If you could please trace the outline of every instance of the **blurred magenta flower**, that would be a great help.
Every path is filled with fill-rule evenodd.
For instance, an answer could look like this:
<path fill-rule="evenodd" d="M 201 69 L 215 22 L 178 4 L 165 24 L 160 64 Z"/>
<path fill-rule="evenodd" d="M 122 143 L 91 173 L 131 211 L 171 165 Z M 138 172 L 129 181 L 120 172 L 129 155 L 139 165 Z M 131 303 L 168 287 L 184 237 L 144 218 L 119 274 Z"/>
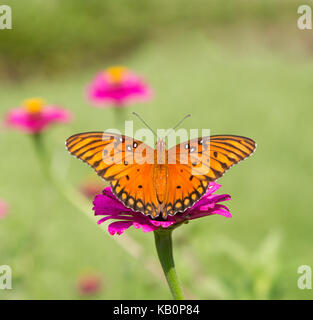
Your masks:
<path fill-rule="evenodd" d="M 12 109 L 7 113 L 6 118 L 6 124 L 27 133 L 35 134 L 43 131 L 53 123 L 64 123 L 69 122 L 72 118 L 72 114 L 66 110 L 53 105 L 47 105 L 43 99 L 39 98 L 32 98 L 24 101 L 21 107 Z"/>
<path fill-rule="evenodd" d="M 151 98 L 152 94 L 152 91 L 149 87 L 138 75 L 126 68 L 121 66 L 113 66 L 97 74 L 87 88 L 87 97 L 94 105 L 102 107 L 112 105 L 116 107 L 122 107 L 130 103 L 140 101 L 145 101 Z"/>
<path fill-rule="evenodd" d="M 143 232 L 149 232 L 154 231 L 161 227 L 164 228 L 172 227 L 176 224 L 203 217 L 216 214 L 229 218 L 232 216 L 227 207 L 218 203 L 231 199 L 230 195 L 225 194 L 219 195 L 213 193 L 222 186 L 212 181 L 209 186 L 208 190 L 204 196 L 190 208 L 185 211 L 185 212 L 170 216 L 165 220 L 161 218 L 156 219 L 152 219 L 148 216 L 143 215 L 141 212 L 134 212 L 132 209 L 125 207 L 123 203 L 116 198 L 112 192 L 110 187 L 104 188 L 103 193 L 96 196 L 93 203 L 94 205 L 93 209 L 96 216 L 105 216 L 98 221 L 99 224 L 111 219 L 116 221 L 109 224 L 108 230 L 111 235 L 117 234 L 120 235 L 127 229 L 133 225 L 136 229 L 142 228 Z"/>
<path fill-rule="evenodd" d="M 79 277 L 78 282 L 78 290 L 80 294 L 85 295 L 90 295 L 98 293 L 101 289 L 102 285 L 100 276 L 97 274 L 87 274 Z"/>
<path fill-rule="evenodd" d="M 8 213 L 9 209 L 9 205 L 3 200 L 0 199 L 0 219 L 4 218 Z"/>
<path fill-rule="evenodd" d="M 104 187 L 104 183 L 102 182 L 98 179 L 94 179 L 88 178 L 81 184 L 79 188 L 82 194 L 86 196 L 87 198 L 92 199 L 98 194 L 101 193 Z"/>

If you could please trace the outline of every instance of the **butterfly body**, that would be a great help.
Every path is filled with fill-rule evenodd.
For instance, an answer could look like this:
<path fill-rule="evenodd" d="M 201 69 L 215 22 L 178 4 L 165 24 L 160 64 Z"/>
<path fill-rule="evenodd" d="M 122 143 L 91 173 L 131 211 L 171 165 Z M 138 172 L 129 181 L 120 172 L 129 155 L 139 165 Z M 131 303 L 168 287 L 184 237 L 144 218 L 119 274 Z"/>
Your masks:
<path fill-rule="evenodd" d="M 70 153 L 93 167 L 99 176 L 110 182 L 114 194 L 123 202 L 125 206 L 155 218 L 161 215 L 164 219 L 169 215 L 174 215 L 179 212 L 183 212 L 190 207 L 205 194 L 210 182 L 219 178 L 232 166 L 252 154 L 256 146 L 254 141 L 245 137 L 226 135 L 196 138 L 177 145 L 167 150 L 164 140 L 158 139 L 155 150 L 140 141 L 126 136 L 103 132 L 89 132 L 75 135 L 67 139 L 66 145 Z"/>

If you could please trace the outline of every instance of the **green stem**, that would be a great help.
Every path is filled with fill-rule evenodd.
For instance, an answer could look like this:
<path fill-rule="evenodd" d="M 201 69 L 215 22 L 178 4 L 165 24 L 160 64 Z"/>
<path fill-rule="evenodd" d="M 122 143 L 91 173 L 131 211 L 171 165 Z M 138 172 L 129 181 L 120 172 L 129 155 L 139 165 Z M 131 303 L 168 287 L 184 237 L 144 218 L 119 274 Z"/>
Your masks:
<path fill-rule="evenodd" d="M 77 191 L 66 184 L 57 180 L 55 176 L 51 173 L 50 166 L 50 160 L 48 154 L 45 149 L 44 143 L 43 143 L 41 134 L 37 134 L 32 136 L 33 138 L 35 147 L 39 160 L 43 172 L 46 178 L 60 193 L 62 195 L 75 207 L 84 212 L 88 217 L 92 217 L 90 214 L 90 206 L 89 202 L 81 197 L 78 191 Z"/>
<path fill-rule="evenodd" d="M 44 145 L 42 139 L 42 135 L 39 133 L 37 133 L 32 136 L 35 147 L 39 160 L 40 165 L 45 175 L 45 176 L 50 178 L 49 165 L 49 160 L 46 152 L 45 151 Z"/>
<path fill-rule="evenodd" d="M 179 281 L 176 271 L 173 257 L 172 236 L 172 231 L 174 230 L 168 229 L 163 229 L 159 229 L 154 231 L 155 243 L 159 259 L 161 264 L 166 278 L 170 289 L 174 299 L 177 300 L 184 300 L 184 295 L 181 287 Z"/>
<path fill-rule="evenodd" d="M 122 126 L 126 118 L 126 112 L 127 112 L 125 107 L 121 105 L 114 107 L 115 119 L 116 126 L 118 127 Z"/>

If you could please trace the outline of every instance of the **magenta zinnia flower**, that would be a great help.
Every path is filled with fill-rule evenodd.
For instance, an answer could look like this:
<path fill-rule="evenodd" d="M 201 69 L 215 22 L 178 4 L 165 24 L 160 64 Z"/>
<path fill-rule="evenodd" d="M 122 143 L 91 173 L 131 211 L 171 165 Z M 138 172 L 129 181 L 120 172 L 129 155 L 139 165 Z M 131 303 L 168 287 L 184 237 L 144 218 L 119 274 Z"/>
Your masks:
<path fill-rule="evenodd" d="M 137 75 L 125 67 L 115 66 L 116 67 L 111 67 L 97 74 L 91 83 L 87 88 L 87 97 L 91 102 L 97 106 L 113 105 L 116 107 L 122 107 L 132 102 L 145 101 L 151 97 L 152 91 L 146 83 Z"/>
<path fill-rule="evenodd" d="M 71 113 L 66 110 L 53 105 L 47 105 L 45 101 L 39 98 L 33 98 L 24 101 L 21 107 L 13 109 L 8 112 L 6 116 L 6 124 L 9 126 L 14 127 L 24 132 L 33 134 L 42 132 L 53 123 L 65 123 L 70 121 L 72 117 Z"/>
<path fill-rule="evenodd" d="M 4 218 L 8 213 L 9 209 L 9 208 L 8 204 L 4 201 L 0 199 L 0 219 Z"/>
<path fill-rule="evenodd" d="M 190 208 L 183 213 L 179 213 L 173 216 L 168 216 L 166 220 L 160 218 L 156 219 L 152 219 L 148 216 L 143 215 L 141 212 L 134 212 L 132 209 L 125 207 L 123 203 L 116 198 L 112 192 L 110 187 L 104 188 L 103 193 L 96 196 L 93 203 L 94 205 L 93 209 L 96 216 L 105 216 L 98 221 L 99 224 L 111 219 L 116 220 L 108 225 L 108 230 L 111 235 L 118 234 L 122 234 L 127 229 L 132 226 L 138 229 L 140 228 L 145 232 L 150 232 L 160 228 L 176 227 L 174 225 L 191 220 L 211 215 L 217 214 L 229 218 L 232 216 L 227 207 L 218 203 L 231 199 L 230 195 L 225 194 L 219 195 L 213 193 L 222 186 L 212 181 L 209 186 L 208 190 L 204 196 Z"/>

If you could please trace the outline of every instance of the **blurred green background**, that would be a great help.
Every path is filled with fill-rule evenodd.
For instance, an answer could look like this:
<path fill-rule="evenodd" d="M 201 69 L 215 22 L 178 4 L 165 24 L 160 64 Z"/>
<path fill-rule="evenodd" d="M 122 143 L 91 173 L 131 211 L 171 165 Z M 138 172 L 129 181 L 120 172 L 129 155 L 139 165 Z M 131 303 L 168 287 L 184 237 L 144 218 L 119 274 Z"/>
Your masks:
<path fill-rule="evenodd" d="M 71 110 L 76 115 L 72 124 L 56 126 L 45 134 L 45 141 L 51 155 L 54 173 L 78 189 L 86 177 L 97 177 L 90 168 L 69 155 L 64 147 L 65 138 L 75 133 L 92 130 L 103 130 L 116 125 L 115 109 L 94 109 L 84 98 L 84 88 L 96 72 L 111 65 L 124 65 L 143 75 L 155 91 L 155 99 L 147 103 L 133 105 L 125 110 L 125 119 L 132 119 L 131 112 L 136 111 L 154 128 L 168 128 L 190 111 L 193 116 L 184 123 L 184 128 L 210 128 L 213 134 L 231 133 L 251 137 L 259 144 L 253 157 L 233 168 L 218 182 L 223 185 L 219 192 L 231 194 L 232 198 L 228 205 L 233 215 L 232 219 L 215 216 L 193 221 L 174 232 L 174 241 L 177 270 L 189 298 L 214 299 L 313 299 L 313 290 L 300 290 L 297 286 L 299 265 L 313 266 L 312 245 L 312 214 L 311 185 L 313 170 L 312 132 L 313 70 L 313 31 L 297 29 L 297 9 L 301 1 L 257 1 L 230 0 L 226 1 L 146 0 L 133 1 L 33 0 L 22 3 L 18 0 L 7 0 L 13 11 L 13 30 L 0 30 L 0 47 L 1 115 L 28 97 L 38 96 Z M 168 288 L 138 260 L 126 253 L 114 239 L 65 200 L 43 177 L 29 136 L 1 128 L 1 165 L 0 196 L 12 206 L 9 215 L 0 221 L 0 265 L 11 265 L 13 273 L 13 290 L 0 290 L 1 299 L 167 299 L 170 295 Z M 91 296 L 82 296 L 76 288 L 80 275 L 98 273 L 102 279 L 101 291 Z M 156 258 L 153 236 L 133 229 L 126 232 L 142 245 L 144 260 Z M 135 121 L 137 129 L 142 125 Z"/>

